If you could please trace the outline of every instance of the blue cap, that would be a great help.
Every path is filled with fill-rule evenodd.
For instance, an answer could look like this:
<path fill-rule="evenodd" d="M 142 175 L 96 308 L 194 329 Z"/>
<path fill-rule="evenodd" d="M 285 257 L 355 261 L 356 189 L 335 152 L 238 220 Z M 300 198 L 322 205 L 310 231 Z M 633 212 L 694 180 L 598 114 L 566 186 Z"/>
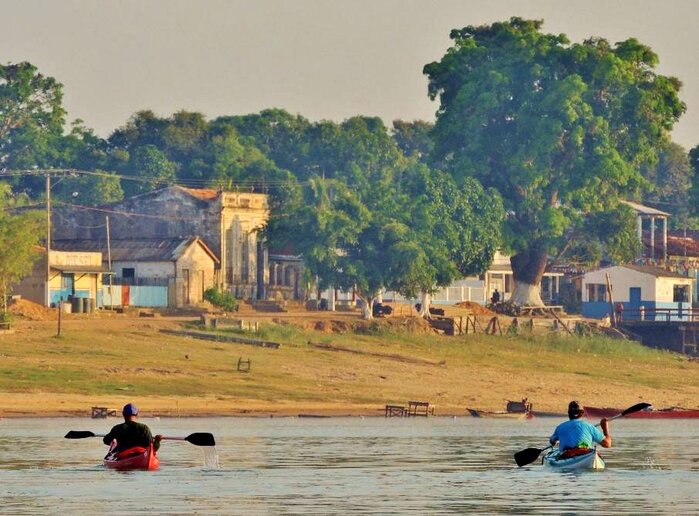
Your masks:
<path fill-rule="evenodd" d="M 138 413 L 138 408 L 132 403 L 128 403 L 128 404 L 124 406 L 122 412 L 123 416 L 130 416 L 137 415 Z"/>

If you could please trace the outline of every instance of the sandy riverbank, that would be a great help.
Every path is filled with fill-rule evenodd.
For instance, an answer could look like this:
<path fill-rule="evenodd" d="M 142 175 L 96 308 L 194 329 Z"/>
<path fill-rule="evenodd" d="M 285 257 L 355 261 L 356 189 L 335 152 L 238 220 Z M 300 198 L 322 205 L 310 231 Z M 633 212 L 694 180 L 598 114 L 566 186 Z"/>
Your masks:
<path fill-rule="evenodd" d="M 634 343 L 597 342 L 565 336 L 554 343 L 542 338 L 473 335 L 449 337 L 432 334 L 413 319 L 400 318 L 384 321 L 399 332 L 368 334 L 349 330 L 357 314 L 307 312 L 266 314 L 240 314 L 270 327 L 264 338 L 283 342 L 276 350 L 238 344 L 205 341 L 163 333 L 164 329 L 178 329 L 194 317 L 67 317 L 63 322 L 62 338 L 56 338 L 56 325 L 50 313 L 38 316 L 38 320 L 18 319 L 13 325 L 15 333 L 0 337 L 0 417 L 66 416 L 90 418 L 92 406 L 119 410 L 126 402 L 136 402 L 144 416 L 383 416 L 386 404 L 407 405 L 409 400 L 428 401 L 440 416 L 467 416 L 467 408 L 495 411 L 504 410 L 507 401 L 528 397 L 536 411 L 562 413 L 572 398 L 586 405 L 624 408 L 644 400 L 657 407 L 696 407 L 699 396 L 699 364 L 683 357 L 652 351 Z M 251 360 L 252 370 L 247 374 L 235 370 L 239 358 Z M 483 328 L 488 321 L 487 313 L 481 322 Z"/>

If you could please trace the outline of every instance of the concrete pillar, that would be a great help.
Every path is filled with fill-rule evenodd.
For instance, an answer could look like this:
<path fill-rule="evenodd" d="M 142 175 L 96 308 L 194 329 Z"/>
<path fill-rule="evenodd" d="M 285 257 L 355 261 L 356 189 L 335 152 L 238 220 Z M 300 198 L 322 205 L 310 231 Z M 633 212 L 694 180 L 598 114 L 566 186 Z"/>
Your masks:
<path fill-rule="evenodd" d="M 638 215 L 636 219 L 637 233 L 638 238 L 641 245 L 643 246 L 642 231 L 642 216 Z M 644 250 L 642 246 L 641 250 L 641 257 L 643 257 L 644 251 Z"/>
<path fill-rule="evenodd" d="M 667 217 L 663 217 L 663 223 L 662 227 L 663 235 L 663 261 L 667 263 Z"/>
<path fill-rule="evenodd" d="M 655 261 L 655 217 L 651 216 L 650 219 L 650 258 Z"/>

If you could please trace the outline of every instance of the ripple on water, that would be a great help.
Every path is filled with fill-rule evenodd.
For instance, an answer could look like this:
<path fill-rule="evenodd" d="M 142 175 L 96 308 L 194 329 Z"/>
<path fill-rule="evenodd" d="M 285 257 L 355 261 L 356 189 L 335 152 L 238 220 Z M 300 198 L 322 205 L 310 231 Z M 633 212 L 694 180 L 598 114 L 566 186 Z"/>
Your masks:
<path fill-rule="evenodd" d="M 673 514 L 699 513 L 699 494 L 695 488 L 699 466 L 699 421 L 673 426 L 660 422 L 621 420 L 614 422 L 615 448 L 603 451 L 609 469 L 600 472 L 564 473 L 544 469 L 539 463 L 517 469 L 511 455 L 525 447 L 543 447 L 556 420 L 487 422 L 464 418 L 436 418 L 394 421 L 381 418 L 294 419 L 228 418 L 164 419 L 148 423 L 158 433 L 184 434 L 196 431 L 212 431 L 218 446 L 208 449 L 179 442 L 164 443 L 159 453 L 162 463 L 160 471 L 120 473 L 103 469 L 100 462 L 105 449 L 99 439 L 65 440 L 62 435 L 77 424 L 75 419 L 35 419 L 3 423 L 0 439 L 0 475 L 3 493 L 1 514 L 87 513 L 116 514 L 134 513 L 203 514 L 296 514 L 515 513 L 525 514 L 596 513 L 637 514 L 641 512 Z M 86 429 L 101 431 L 102 422 L 82 421 Z"/>

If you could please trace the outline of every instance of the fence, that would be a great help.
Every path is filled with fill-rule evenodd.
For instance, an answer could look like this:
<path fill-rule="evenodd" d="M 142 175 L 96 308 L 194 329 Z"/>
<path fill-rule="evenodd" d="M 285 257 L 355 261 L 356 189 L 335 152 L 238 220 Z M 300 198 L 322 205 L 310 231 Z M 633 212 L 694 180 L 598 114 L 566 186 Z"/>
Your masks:
<path fill-rule="evenodd" d="M 637 309 L 626 309 L 622 314 L 622 320 L 633 321 L 646 321 L 650 322 L 654 321 L 661 322 L 679 321 L 690 322 L 699 321 L 699 309 L 689 308 L 641 308 Z"/>

